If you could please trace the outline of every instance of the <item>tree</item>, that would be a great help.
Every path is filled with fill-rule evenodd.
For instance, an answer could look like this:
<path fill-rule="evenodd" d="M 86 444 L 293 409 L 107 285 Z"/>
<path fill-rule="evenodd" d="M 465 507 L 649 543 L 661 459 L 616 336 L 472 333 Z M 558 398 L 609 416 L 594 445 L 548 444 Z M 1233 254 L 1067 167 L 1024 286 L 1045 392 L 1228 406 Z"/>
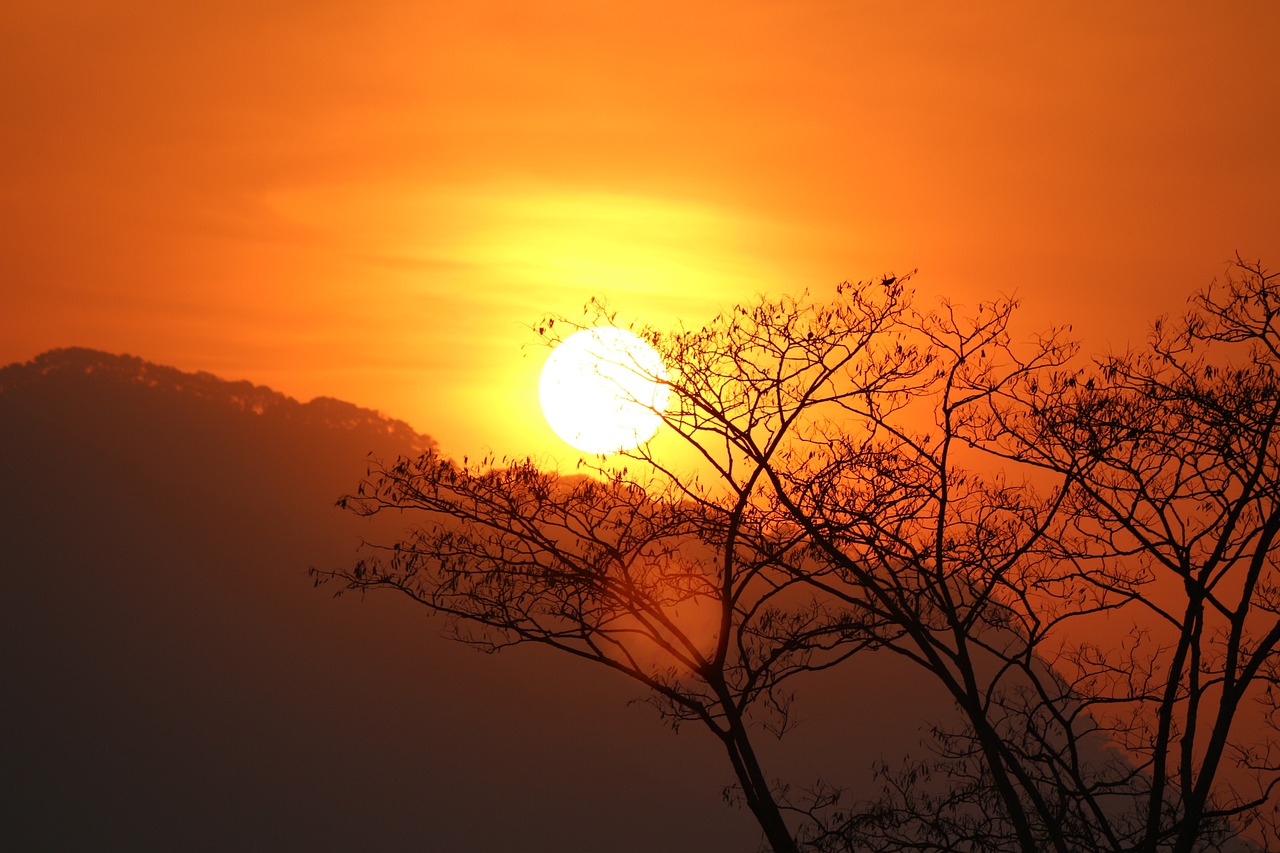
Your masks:
<path fill-rule="evenodd" d="M 799 849 L 752 742 L 753 722 L 780 735 L 790 726 L 791 699 L 786 683 L 796 675 L 830 667 L 875 640 L 875 617 L 822 597 L 808 586 L 804 532 L 759 504 L 767 463 L 789 426 L 783 397 L 799 380 L 783 375 L 764 388 L 774 342 L 746 338 L 773 323 L 791 323 L 798 311 L 810 319 L 807 359 L 828 377 L 853 362 L 865 362 L 885 380 L 907 360 L 906 353 L 880 353 L 881 333 L 902 310 L 900 285 L 875 294 L 852 293 L 838 308 L 820 309 L 791 303 L 758 306 L 754 324 L 728 315 L 711 328 L 663 337 L 647 333 L 687 380 L 670 380 L 679 401 L 667 419 L 706 460 L 716 479 L 708 483 L 676 473 L 642 448 L 629 455 L 642 474 L 612 464 L 585 465 L 590 475 L 563 477 L 540 470 L 532 460 L 454 463 L 434 453 L 371 468 L 369 480 L 341 504 L 367 516 L 392 508 L 418 511 L 425 524 L 349 570 L 317 575 L 340 578 L 350 588 L 391 587 L 456 620 L 457 636 L 488 650 L 524 641 L 547 645 L 623 673 L 647 687 L 656 706 L 674 726 L 698 720 L 723 744 L 744 801 L 776 852 Z M 737 447 L 743 427 L 756 439 L 774 441 L 763 462 L 750 460 Z M 712 382 L 725 369 L 757 380 Z M 593 304 L 589 324 L 604 317 L 605 306 Z M 577 328 L 561 320 L 557 326 L 566 336 Z M 833 362 L 813 361 L 822 352 Z"/>
<path fill-rule="evenodd" d="M 664 421 L 702 460 L 698 472 L 681 471 L 643 447 L 568 478 L 541 471 L 533 460 L 453 463 L 435 454 L 378 466 L 345 506 L 365 514 L 405 508 L 425 522 L 351 569 L 321 574 L 356 589 L 391 587 L 452 618 L 460 638 L 490 649 L 524 641 L 550 645 L 640 681 L 672 724 L 698 720 L 723 743 L 745 802 L 773 849 L 1190 850 L 1236 831 L 1229 820 L 1258 815 L 1275 779 L 1271 755 L 1233 737 L 1245 698 L 1270 698 L 1275 676 L 1276 586 L 1271 574 L 1275 483 L 1271 432 L 1277 416 L 1275 283 L 1260 267 L 1241 265 L 1247 279 L 1203 294 L 1178 332 L 1159 332 L 1149 353 L 1110 357 L 1083 369 L 1063 329 L 1019 344 L 1011 336 L 1012 300 L 983 303 L 969 317 L 946 303 L 930 313 L 914 310 L 904 277 L 842 287 L 829 305 L 788 298 L 738 306 L 697 330 L 638 330 L 663 353 L 673 402 Z M 784 733 L 793 720 L 789 680 L 873 648 L 899 655 L 924 671 L 951 695 L 962 726 L 933 731 L 930 758 L 883 771 L 884 799 L 847 805 L 838 788 L 816 786 L 796 796 L 767 776 L 752 743 L 753 726 Z M 1223 789 L 1218 772 L 1233 746 L 1242 762 L 1272 776 L 1252 795 Z M 1130 640 L 1116 649 L 1091 641 L 1099 626 L 1132 619 Z M 596 303 L 579 323 L 543 324 L 560 335 L 613 319 Z M 1201 351 L 1225 345 L 1246 348 L 1245 363 L 1232 366 Z"/>
<path fill-rule="evenodd" d="M 937 732 L 937 759 L 889 776 L 886 801 L 850 812 L 832 847 L 856 839 L 883 849 L 920 849 L 924 839 L 940 849 L 1216 850 L 1252 822 L 1264 839 L 1274 839 L 1274 819 L 1263 811 L 1277 780 L 1275 678 L 1280 627 L 1276 611 L 1275 536 L 1279 524 L 1275 432 L 1280 405 L 1277 377 L 1276 280 L 1259 265 L 1240 261 L 1226 280 L 1195 296 L 1187 316 L 1174 325 L 1158 321 L 1147 350 L 1100 358 L 1089 367 L 1017 372 L 1015 358 L 1004 356 L 1008 368 L 965 385 L 955 419 L 939 418 L 942 433 L 1015 466 L 1033 465 L 1051 477 L 1038 500 L 1036 534 L 1013 538 L 1027 548 L 1014 562 L 979 558 L 991 573 L 991 589 L 1014 632 L 972 631 L 957 612 L 943 614 L 955 653 L 970 645 L 996 659 L 995 676 L 973 671 L 979 691 L 953 690 L 969 726 L 962 732 Z M 945 767 L 963 782 L 939 795 L 910 781 Z M 976 806 L 992 800 L 1006 807 L 995 817 Z M 945 668 L 926 660 L 926 669 L 946 682 Z M 975 715 L 970 704 L 981 695 L 985 700 Z M 939 572 L 940 587 L 958 586 Z M 1260 706 L 1249 721 L 1248 704 Z"/>
<path fill-rule="evenodd" d="M 1141 833 L 1134 849 L 1191 851 L 1209 828 L 1233 817 L 1263 824 L 1262 831 L 1275 841 L 1274 821 L 1260 811 L 1280 777 L 1275 755 L 1277 648 L 1280 638 L 1276 537 L 1280 530 L 1280 328 L 1280 282 L 1260 265 L 1239 259 L 1228 276 L 1192 298 L 1190 311 L 1178 323 L 1156 322 L 1147 350 L 1102 358 L 1088 371 L 1056 376 L 1048 387 L 1027 387 L 1021 399 L 1006 400 L 1000 410 L 1010 457 L 1041 466 L 1071 480 L 1075 492 L 1062 522 L 1073 528 L 1068 555 L 1079 564 L 1091 564 L 1090 581 L 1121 596 L 1150 641 L 1125 647 L 1122 659 L 1094 646 L 1080 645 L 1070 664 L 1076 695 L 1102 719 L 1142 770 Z M 1223 770 L 1230 765 L 1248 771 L 1223 785 Z M 1110 580 L 1118 564 L 1134 573 L 1121 584 Z"/>

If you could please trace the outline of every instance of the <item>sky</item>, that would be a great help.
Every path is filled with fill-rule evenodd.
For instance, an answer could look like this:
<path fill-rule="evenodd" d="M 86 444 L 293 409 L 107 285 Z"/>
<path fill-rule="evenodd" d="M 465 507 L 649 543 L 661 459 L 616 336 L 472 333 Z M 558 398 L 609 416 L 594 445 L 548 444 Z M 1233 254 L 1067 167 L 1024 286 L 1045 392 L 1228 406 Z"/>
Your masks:
<path fill-rule="evenodd" d="M 546 353 L 530 329 L 546 313 L 577 316 L 590 297 L 605 298 L 624 322 L 695 326 L 755 294 L 833 293 L 836 283 L 916 269 L 919 300 L 967 303 L 1013 293 L 1023 302 L 1017 328 L 1027 333 L 1068 322 L 1090 352 L 1141 342 L 1147 323 L 1223 272 L 1236 253 L 1280 267 L 1280 62 L 1280 4 L 1269 2 L 765 2 L 404 2 L 53 0 L 0 7 L 0 363 L 27 360 L 54 346 L 87 346 L 266 385 L 301 399 L 330 395 L 406 420 L 454 454 L 571 455 L 538 415 L 536 379 Z"/>

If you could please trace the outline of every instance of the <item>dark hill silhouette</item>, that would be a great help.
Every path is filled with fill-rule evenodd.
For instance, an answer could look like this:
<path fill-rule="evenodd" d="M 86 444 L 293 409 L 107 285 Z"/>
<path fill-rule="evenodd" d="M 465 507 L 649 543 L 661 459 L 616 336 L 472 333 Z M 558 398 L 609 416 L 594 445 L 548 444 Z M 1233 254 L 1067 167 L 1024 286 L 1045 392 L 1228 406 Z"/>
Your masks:
<path fill-rule="evenodd" d="M 758 835 L 750 816 L 722 804 L 720 789 L 731 778 L 716 744 L 693 729 L 673 736 L 647 707 L 626 705 L 641 693 L 621 678 L 535 648 L 487 657 L 439 636 L 442 625 L 394 595 L 337 599 L 312 587 L 306 567 L 348 564 L 371 523 L 335 509 L 333 501 L 360 481 L 367 452 L 386 457 L 425 449 L 431 439 L 377 413 L 324 397 L 304 404 L 264 388 L 84 349 L 68 349 L 0 370 L 0 557 L 3 640 L 3 763 L 10 790 L 3 838 L 11 849 L 247 849 L 497 851 L 740 851 L 753 849 Z M 785 743 L 772 768 L 802 783 L 819 774 L 838 780 L 862 780 L 872 759 L 913 750 L 920 721 L 942 707 L 939 695 L 903 678 L 895 662 L 870 659 L 801 687 L 803 725 Z"/>

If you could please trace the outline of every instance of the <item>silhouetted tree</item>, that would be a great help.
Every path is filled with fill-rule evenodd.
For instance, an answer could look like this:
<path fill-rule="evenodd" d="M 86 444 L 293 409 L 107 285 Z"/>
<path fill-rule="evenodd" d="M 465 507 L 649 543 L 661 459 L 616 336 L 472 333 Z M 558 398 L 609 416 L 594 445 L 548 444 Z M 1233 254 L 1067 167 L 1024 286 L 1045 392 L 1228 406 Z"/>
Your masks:
<path fill-rule="evenodd" d="M 1072 482 L 1072 492 L 1060 519 L 1061 561 L 1071 560 L 1100 594 L 1122 603 L 1136 640 L 1113 648 L 1082 642 L 1054 662 L 1078 701 L 1137 765 L 1131 782 L 1138 825 L 1128 834 L 1128 849 L 1190 851 L 1242 824 L 1258 824 L 1262 835 L 1275 840 L 1273 817 L 1261 810 L 1280 776 L 1276 755 L 1276 683 L 1280 630 L 1276 538 L 1280 528 L 1280 281 L 1259 264 L 1238 260 L 1228 275 L 1192 298 L 1189 312 L 1177 322 L 1157 321 L 1145 350 L 1102 358 L 1087 370 L 1055 375 L 1047 385 L 1028 385 L 995 408 L 1008 457 L 1038 465 Z"/>
<path fill-rule="evenodd" d="M 487 648 L 534 641 L 595 661 L 643 683 L 670 722 L 700 721 L 724 744 L 745 802 L 774 850 L 1193 850 L 1217 843 L 1260 814 L 1276 777 L 1269 742 L 1239 735 L 1245 701 L 1261 700 L 1271 722 L 1280 624 L 1271 546 L 1280 523 L 1272 432 L 1279 413 L 1275 279 L 1256 265 L 1239 265 L 1244 276 L 1203 293 L 1178 329 L 1158 328 L 1149 352 L 1110 357 L 1081 369 L 1062 330 L 1016 343 L 1010 333 L 1012 301 L 984 302 L 968 317 L 951 306 L 918 313 L 904 288 L 911 276 L 842 287 L 830 305 L 788 298 L 737 307 L 697 330 L 640 331 L 665 357 L 672 402 L 664 421 L 702 460 L 698 472 L 680 471 L 645 446 L 568 478 L 541 471 L 534 461 L 453 463 L 435 454 L 379 466 L 346 505 L 361 513 L 411 509 L 423 524 L 338 577 L 350 588 L 393 587 L 454 620 L 459 637 Z M 951 695 L 961 725 L 933 730 L 929 756 L 903 768 L 883 767 L 884 798 L 849 805 L 837 787 L 786 788 L 768 777 L 751 742 L 753 725 L 783 733 L 791 721 L 790 677 L 831 666 L 868 647 L 898 654 L 927 673 Z M 1252 793 L 1219 784 L 1227 759 L 1261 773 Z M 543 324 L 559 336 L 613 319 L 594 303 L 580 323 Z"/>
<path fill-rule="evenodd" d="M 830 667 L 875 639 L 875 614 L 859 612 L 807 585 L 809 553 L 803 530 L 759 501 L 769 464 L 791 424 L 796 377 L 778 377 L 770 389 L 750 381 L 714 382 L 717 361 L 727 357 L 757 380 L 778 366 L 763 337 L 752 347 L 742 338 L 802 308 L 789 303 L 758 306 L 756 326 L 733 315 L 704 330 L 654 339 L 683 378 L 669 380 L 680 401 L 667 419 L 702 454 L 714 476 L 704 480 L 672 471 L 642 449 L 629 454 L 639 470 L 599 464 L 586 475 L 564 477 L 541 471 L 533 461 L 454 463 L 434 454 L 373 467 L 369 481 L 343 504 L 366 515 L 392 508 L 419 511 L 423 525 L 340 576 L 352 588 L 392 587 L 457 620 L 458 636 L 489 650 L 524 641 L 545 644 L 624 673 L 648 687 L 655 705 L 674 725 L 697 720 L 723 743 L 745 802 L 775 851 L 799 849 L 752 743 L 752 722 L 781 735 L 789 726 L 791 699 L 785 683 L 797 673 Z M 852 293 L 837 309 L 807 308 L 809 358 L 828 378 L 857 362 L 870 381 L 888 381 L 908 358 L 906 352 L 880 352 L 881 334 L 902 310 L 899 286 L 874 294 Z M 744 429 L 751 440 L 772 441 L 761 459 L 751 459 L 738 448 Z M 557 326 L 567 336 L 575 327 L 563 320 Z"/>
<path fill-rule="evenodd" d="M 978 691 L 952 690 L 968 724 L 964 731 L 934 731 L 933 756 L 903 769 L 881 768 L 886 798 L 849 810 L 816 839 L 824 849 L 1204 850 L 1221 848 L 1252 824 L 1264 841 L 1274 839 L 1274 812 L 1263 811 L 1277 780 L 1275 679 L 1280 626 L 1276 595 L 1275 536 L 1280 527 L 1280 479 L 1274 434 L 1280 413 L 1278 282 L 1259 265 L 1239 262 L 1232 275 L 1192 298 L 1192 309 L 1178 323 L 1157 322 L 1148 349 L 1099 359 L 1088 368 L 987 373 L 961 393 L 983 405 L 958 409 L 954 435 L 971 448 L 1004 461 L 997 484 L 1027 464 L 1044 471 L 1034 534 L 1018 559 L 1001 564 L 988 551 L 973 564 L 991 569 L 991 593 L 1012 632 L 998 631 L 998 618 L 973 631 L 960 614 L 939 608 L 956 652 L 969 645 L 994 661 L 971 672 Z M 939 574 L 939 596 L 962 601 L 966 585 Z M 975 540 L 959 537 L 947 543 L 956 566 Z M 924 667 L 948 685 L 947 666 L 928 659 Z M 931 784 L 945 771 L 950 784 Z M 986 541 L 1011 541 L 985 532 Z"/>

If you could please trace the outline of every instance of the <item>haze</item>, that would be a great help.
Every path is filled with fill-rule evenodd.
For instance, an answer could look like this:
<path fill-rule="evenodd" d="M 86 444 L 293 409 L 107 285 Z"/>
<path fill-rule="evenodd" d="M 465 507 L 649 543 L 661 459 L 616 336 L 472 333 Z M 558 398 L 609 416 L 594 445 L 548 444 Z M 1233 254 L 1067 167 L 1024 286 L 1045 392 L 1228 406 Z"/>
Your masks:
<path fill-rule="evenodd" d="M 644 4 L 643 8 L 575 3 L 124 3 L 8 4 L 0 16 L 0 209 L 7 227 L 0 229 L 0 363 L 25 360 L 54 346 L 83 345 L 266 384 L 301 399 L 328 394 L 394 414 L 438 438 L 446 452 L 559 452 L 563 447 L 534 413 L 541 351 L 527 328 L 545 312 L 575 313 L 590 296 L 606 297 L 627 320 L 693 324 L 751 294 L 831 289 L 837 282 L 920 267 L 919 288 L 962 301 L 1017 291 L 1027 331 L 1069 321 L 1094 347 L 1123 346 L 1235 256 L 1280 258 L 1277 156 L 1280 8 L 1271 3 L 898 4 L 862 2 Z"/>

